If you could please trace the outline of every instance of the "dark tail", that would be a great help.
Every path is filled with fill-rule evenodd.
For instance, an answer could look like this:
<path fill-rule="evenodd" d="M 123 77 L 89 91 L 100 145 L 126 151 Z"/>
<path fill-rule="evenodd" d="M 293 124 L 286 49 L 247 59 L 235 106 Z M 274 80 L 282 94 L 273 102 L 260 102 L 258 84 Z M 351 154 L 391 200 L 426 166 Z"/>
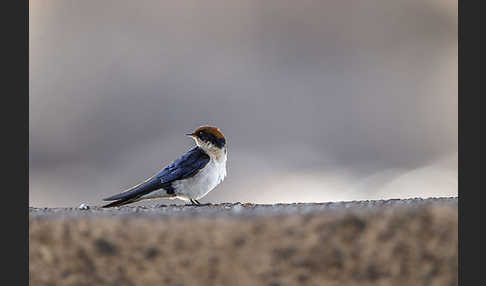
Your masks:
<path fill-rule="evenodd" d="M 133 202 L 135 201 L 131 198 L 127 198 L 129 199 L 123 199 L 109 203 L 109 204 L 101 206 L 104 208 L 115 207 L 125 205 Z"/>
<path fill-rule="evenodd" d="M 162 186 L 159 179 L 150 179 L 126 191 L 116 195 L 104 199 L 102 200 L 108 201 L 117 200 L 109 204 L 103 206 L 104 208 L 120 206 L 134 202 L 140 197 L 154 190 L 160 189 Z"/>

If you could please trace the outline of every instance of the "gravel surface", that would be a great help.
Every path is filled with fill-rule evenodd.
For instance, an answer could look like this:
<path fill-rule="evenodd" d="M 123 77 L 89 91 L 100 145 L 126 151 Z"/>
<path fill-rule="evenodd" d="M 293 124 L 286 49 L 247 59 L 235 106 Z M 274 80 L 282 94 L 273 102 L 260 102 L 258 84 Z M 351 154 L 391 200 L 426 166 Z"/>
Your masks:
<path fill-rule="evenodd" d="M 352 201 L 336 202 L 314 203 L 272 204 L 230 203 L 212 204 L 205 206 L 179 205 L 166 205 L 162 204 L 153 206 L 125 206 L 114 208 L 102 208 L 99 206 L 89 206 L 83 203 L 79 207 L 71 208 L 41 208 L 29 207 L 29 213 L 30 217 L 54 217 L 58 216 L 67 217 L 88 216 L 92 215 L 99 216 L 132 216 L 136 215 L 161 216 L 241 216 L 245 217 L 258 216 L 290 215 L 295 214 L 311 214 L 321 212 L 357 211 L 387 207 L 416 207 L 431 204 L 458 204 L 458 197 L 449 197 L 447 198 L 429 198 L 425 199 L 421 198 L 378 200 Z"/>
<path fill-rule="evenodd" d="M 29 285 L 111 285 L 124 286 L 171 285 L 175 286 L 202 285 L 255 285 L 274 286 L 297 285 L 396 286 L 425 285 L 429 286 L 458 285 L 458 198 L 417 199 L 262 205 L 229 203 L 206 206 L 161 205 L 150 207 L 130 206 L 108 209 L 83 204 L 74 208 L 29 208 Z"/>

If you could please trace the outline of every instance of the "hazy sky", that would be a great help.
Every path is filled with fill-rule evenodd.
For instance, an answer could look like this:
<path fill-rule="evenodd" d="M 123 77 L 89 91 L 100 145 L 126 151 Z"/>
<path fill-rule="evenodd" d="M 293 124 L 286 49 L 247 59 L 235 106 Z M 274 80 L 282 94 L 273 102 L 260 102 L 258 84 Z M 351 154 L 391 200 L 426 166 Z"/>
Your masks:
<path fill-rule="evenodd" d="M 209 124 L 219 127 L 228 138 L 228 178 L 201 201 L 206 202 L 306 202 L 457 195 L 457 1 L 445 0 L 350 1 L 276 1 L 224 1 L 30 0 L 30 206 L 77 206 L 82 203 L 100 204 L 102 198 L 117 193 L 151 176 L 191 147 L 193 140 L 183 135 L 200 125 Z M 157 200 L 142 204 L 173 203 L 177 201 Z"/>

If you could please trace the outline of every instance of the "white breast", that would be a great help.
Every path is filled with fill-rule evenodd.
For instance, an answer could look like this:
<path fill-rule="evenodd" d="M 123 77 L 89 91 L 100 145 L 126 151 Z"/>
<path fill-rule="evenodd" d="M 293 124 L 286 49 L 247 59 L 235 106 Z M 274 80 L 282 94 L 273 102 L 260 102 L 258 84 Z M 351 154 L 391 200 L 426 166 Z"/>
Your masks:
<path fill-rule="evenodd" d="M 221 160 L 217 160 L 213 158 L 211 158 L 204 168 L 201 169 L 197 174 L 190 178 L 174 182 L 172 186 L 174 187 L 177 198 L 184 200 L 199 199 L 203 197 L 212 190 L 220 183 L 222 182 L 226 175 L 226 154 Z"/>

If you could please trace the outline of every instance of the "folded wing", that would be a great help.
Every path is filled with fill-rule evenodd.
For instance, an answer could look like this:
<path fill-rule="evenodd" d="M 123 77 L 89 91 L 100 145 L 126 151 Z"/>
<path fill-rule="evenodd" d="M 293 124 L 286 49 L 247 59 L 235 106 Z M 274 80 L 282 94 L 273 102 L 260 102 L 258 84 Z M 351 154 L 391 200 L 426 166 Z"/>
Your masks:
<path fill-rule="evenodd" d="M 181 180 L 193 176 L 209 162 L 210 158 L 201 148 L 195 146 L 183 155 L 167 166 L 162 170 L 150 178 L 140 184 L 133 187 L 119 194 L 103 199 L 103 200 L 108 201 L 119 200 L 118 202 L 114 202 L 103 207 L 109 207 L 121 205 L 133 202 L 142 196 L 151 192 L 162 188 L 167 190 L 168 194 L 174 193 L 174 190 L 172 186 L 172 181 Z"/>

